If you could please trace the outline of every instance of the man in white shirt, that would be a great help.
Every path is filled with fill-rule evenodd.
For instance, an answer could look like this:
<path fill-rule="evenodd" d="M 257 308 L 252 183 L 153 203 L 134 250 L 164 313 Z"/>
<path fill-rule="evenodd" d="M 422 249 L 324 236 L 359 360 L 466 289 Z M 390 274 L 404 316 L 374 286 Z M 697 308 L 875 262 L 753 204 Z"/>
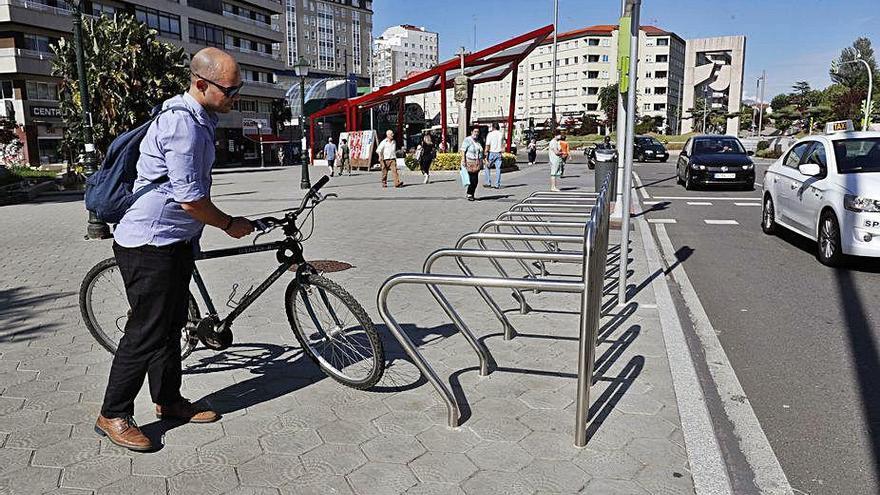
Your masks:
<path fill-rule="evenodd" d="M 389 169 L 391 170 L 395 185 L 398 188 L 403 186 L 403 182 L 401 182 L 398 174 L 396 160 L 396 143 L 394 139 L 394 132 L 391 130 L 386 130 L 386 139 L 381 142 L 377 147 L 376 151 L 380 161 L 382 173 L 382 187 L 387 187 L 387 176 Z"/>
<path fill-rule="evenodd" d="M 485 166 L 485 187 L 493 187 L 491 176 L 491 167 L 494 165 L 496 173 L 496 179 L 494 185 L 496 189 L 500 188 L 503 145 L 503 138 L 498 123 L 493 123 L 491 131 L 487 134 L 485 150 L 486 154 Z"/>

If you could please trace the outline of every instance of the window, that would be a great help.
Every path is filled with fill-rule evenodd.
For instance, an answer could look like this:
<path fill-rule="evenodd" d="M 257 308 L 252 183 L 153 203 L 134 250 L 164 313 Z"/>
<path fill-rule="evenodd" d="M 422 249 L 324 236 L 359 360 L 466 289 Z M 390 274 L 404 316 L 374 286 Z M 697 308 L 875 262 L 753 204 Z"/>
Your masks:
<path fill-rule="evenodd" d="M 597 55 L 587 55 L 586 60 L 587 63 L 595 63 L 599 62 L 601 56 Z"/>
<path fill-rule="evenodd" d="M 606 63 L 609 62 L 609 55 L 606 54 L 601 56 L 601 61 Z"/>
<path fill-rule="evenodd" d="M 189 19 L 189 36 L 191 42 L 208 46 L 223 47 L 224 43 L 224 30 L 218 26 Z"/>
<path fill-rule="evenodd" d="M 43 53 L 51 53 L 50 45 L 56 41 L 56 39 L 45 36 L 30 34 L 24 34 L 24 48 L 30 50 Z"/>
<path fill-rule="evenodd" d="M 842 174 L 855 173 L 863 173 L 880 172 L 880 138 L 867 138 L 838 140 L 833 142 L 834 154 L 837 162 L 838 172 Z"/>
<path fill-rule="evenodd" d="M 257 112 L 257 103 L 255 100 L 239 99 L 239 107 L 240 111 L 245 112 Z"/>
<path fill-rule="evenodd" d="M 96 16 L 104 16 L 113 17 L 116 13 L 116 9 L 115 7 L 97 2 L 92 2 L 92 15 Z"/>
<path fill-rule="evenodd" d="M 600 44 L 600 40 L 597 38 L 589 38 L 587 41 L 587 45 L 590 46 L 599 46 Z"/>
<path fill-rule="evenodd" d="M 825 147 L 823 143 L 817 143 L 810 151 L 805 163 L 811 163 L 819 165 L 823 170 L 827 167 L 827 162 L 826 158 Z"/>
<path fill-rule="evenodd" d="M 651 110 L 651 104 L 649 103 L 645 103 L 643 106 L 643 110 L 646 111 L 646 112 Z"/>
<path fill-rule="evenodd" d="M 668 55 L 663 54 L 661 55 L 656 55 L 655 58 L 655 62 L 660 63 L 664 63 L 668 62 Z"/>
<path fill-rule="evenodd" d="M 646 95 L 647 93 L 648 95 L 652 94 L 652 89 L 649 87 L 648 87 L 644 90 Z"/>
<path fill-rule="evenodd" d="M 261 113 L 271 113 L 271 103 L 267 101 L 263 100 L 257 102 L 258 104 L 258 111 Z"/>
<path fill-rule="evenodd" d="M 588 87 L 586 92 L 587 95 L 597 95 L 599 91 L 599 88 L 597 87 Z"/>
<path fill-rule="evenodd" d="M 665 87 L 658 87 L 654 88 L 654 94 L 659 95 L 663 95 L 667 94 L 667 88 Z"/>
<path fill-rule="evenodd" d="M 609 72 L 607 71 L 602 71 L 600 74 L 600 78 L 603 79 L 608 79 L 609 77 Z"/>
<path fill-rule="evenodd" d="M 610 45 L 610 38 L 602 38 L 600 42 L 600 46 L 607 47 L 611 46 Z"/>
<path fill-rule="evenodd" d="M 666 108 L 666 104 L 664 103 L 655 103 L 653 107 L 654 111 L 664 111 Z"/>
<path fill-rule="evenodd" d="M 657 41 L 657 46 L 669 46 L 669 39 L 667 38 L 658 38 Z"/>
<path fill-rule="evenodd" d="M 8 80 L 0 81 L 0 98 L 5 99 L 10 99 L 14 98 L 14 95 L 12 81 Z"/>
<path fill-rule="evenodd" d="M 599 76 L 599 72 L 597 71 L 588 71 L 586 72 L 587 76 L 587 79 L 597 79 Z"/>
<path fill-rule="evenodd" d="M 26 84 L 27 98 L 30 100 L 58 101 L 58 93 L 57 84 L 53 83 L 28 81 Z"/>
<path fill-rule="evenodd" d="M 667 76 L 667 71 L 657 71 L 654 73 L 654 77 L 658 79 L 665 79 Z"/>
<path fill-rule="evenodd" d="M 587 103 L 586 108 L 589 111 L 597 111 L 598 109 L 598 103 Z"/>

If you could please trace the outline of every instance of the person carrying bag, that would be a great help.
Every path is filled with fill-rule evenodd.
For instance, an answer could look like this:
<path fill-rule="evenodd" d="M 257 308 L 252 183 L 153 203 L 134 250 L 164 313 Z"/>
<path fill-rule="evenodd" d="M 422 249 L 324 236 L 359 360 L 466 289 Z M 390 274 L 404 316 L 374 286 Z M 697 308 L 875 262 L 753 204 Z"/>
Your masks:
<path fill-rule="evenodd" d="M 479 140 L 480 129 L 475 127 L 472 131 L 471 135 L 464 139 L 461 149 L 462 155 L 462 178 L 464 178 L 464 172 L 466 172 L 468 177 L 467 190 L 467 197 L 468 201 L 475 201 L 475 193 L 479 178 L 479 173 L 482 168 L 483 147 Z"/>

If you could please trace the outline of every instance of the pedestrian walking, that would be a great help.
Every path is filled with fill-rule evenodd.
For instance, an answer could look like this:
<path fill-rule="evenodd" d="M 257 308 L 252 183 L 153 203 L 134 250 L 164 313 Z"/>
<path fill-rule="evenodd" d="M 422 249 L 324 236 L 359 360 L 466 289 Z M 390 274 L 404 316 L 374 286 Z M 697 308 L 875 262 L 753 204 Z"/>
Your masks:
<path fill-rule="evenodd" d="M 479 173 L 482 168 L 482 161 L 484 154 L 484 150 L 479 140 L 480 129 L 475 126 L 472 131 L 471 135 L 465 138 L 461 148 L 462 158 L 461 166 L 467 173 L 469 181 L 467 188 L 467 199 L 470 201 L 475 201 L 475 193 L 479 179 Z"/>
<path fill-rule="evenodd" d="M 342 139 L 339 148 L 337 152 L 336 159 L 340 176 L 342 176 L 346 168 L 348 170 L 348 174 L 351 175 L 350 154 L 350 148 L 348 145 L 347 139 Z"/>
<path fill-rule="evenodd" d="M 559 180 L 562 175 L 563 159 L 562 161 L 561 133 L 557 132 L 553 139 L 549 143 L 548 151 L 550 166 L 550 191 L 559 192 Z"/>
<path fill-rule="evenodd" d="M 560 177 L 564 177 L 564 170 L 570 155 L 570 150 L 569 143 L 567 142 L 565 134 L 561 134 L 559 143 L 560 145 L 560 153 L 562 160 L 560 172 Z"/>
<path fill-rule="evenodd" d="M 498 123 L 492 123 L 492 129 L 488 134 L 486 139 L 485 154 L 485 187 L 489 187 L 500 188 L 503 145 L 503 138 Z M 496 174 L 495 183 L 493 184 L 491 178 L 491 169 L 494 166 Z"/>
<path fill-rule="evenodd" d="M 424 176 L 423 184 L 424 182 L 426 184 L 430 182 L 430 167 L 436 157 L 437 153 L 430 134 L 425 134 L 422 141 L 416 151 L 416 158 L 420 166 L 421 171 Z"/>
<path fill-rule="evenodd" d="M 397 148 L 394 138 L 394 132 L 391 130 L 386 130 L 386 139 L 381 142 L 377 147 L 376 152 L 380 159 L 382 174 L 382 188 L 387 187 L 387 177 L 389 170 L 391 171 L 395 187 L 400 188 L 405 184 L 400 180 L 397 168 L 396 157 Z"/>
<path fill-rule="evenodd" d="M 533 138 L 528 144 L 527 149 L 529 165 L 534 165 L 536 161 L 537 151 L 536 142 Z"/>
<path fill-rule="evenodd" d="M 324 152 L 325 158 L 329 167 L 329 172 L 331 177 L 334 176 L 334 164 L 336 159 L 337 151 L 337 147 L 333 142 L 333 138 L 328 138 L 328 141 L 323 150 Z"/>
<path fill-rule="evenodd" d="M 153 445 L 133 421 L 134 401 L 147 376 L 157 418 L 207 424 L 220 418 L 216 412 L 192 403 L 181 395 L 180 335 L 188 316 L 189 286 L 199 239 L 205 225 L 210 225 L 237 239 L 254 232 L 247 218 L 231 216 L 220 210 L 211 200 L 211 172 L 215 156 L 214 134 L 219 113 L 228 113 L 239 98 L 239 92 L 243 85 L 238 64 L 230 55 L 216 48 L 204 48 L 194 55 L 190 61 L 191 78 L 188 92 L 163 102 L 163 108 L 183 107 L 187 110 L 168 110 L 153 121 L 141 143 L 134 192 L 149 187 L 126 212 L 114 232 L 113 250 L 123 281 L 130 309 L 122 338 L 113 359 L 102 407 L 94 430 L 115 444 L 136 451 L 152 450 Z"/>

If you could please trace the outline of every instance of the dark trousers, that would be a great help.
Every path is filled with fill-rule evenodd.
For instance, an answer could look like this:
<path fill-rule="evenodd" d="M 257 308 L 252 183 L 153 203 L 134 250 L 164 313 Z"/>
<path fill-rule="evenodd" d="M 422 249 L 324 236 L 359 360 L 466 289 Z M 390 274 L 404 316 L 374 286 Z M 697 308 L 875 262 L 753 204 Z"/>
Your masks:
<path fill-rule="evenodd" d="M 181 374 L 180 344 L 181 332 L 188 318 L 189 283 L 194 265 L 192 244 L 183 242 L 161 247 L 147 245 L 135 248 L 125 248 L 114 243 L 113 249 L 124 283 L 131 310 L 124 333 L 114 357 L 102 408 L 102 415 L 109 418 L 133 415 L 135 398 L 143 384 L 145 376 L 149 377 L 151 398 L 155 404 L 167 405 L 180 400 Z"/>
<path fill-rule="evenodd" d="M 467 188 L 467 195 L 474 195 L 478 185 L 479 181 L 479 169 L 478 171 L 472 172 L 468 171 L 469 180 L 469 184 Z"/>

